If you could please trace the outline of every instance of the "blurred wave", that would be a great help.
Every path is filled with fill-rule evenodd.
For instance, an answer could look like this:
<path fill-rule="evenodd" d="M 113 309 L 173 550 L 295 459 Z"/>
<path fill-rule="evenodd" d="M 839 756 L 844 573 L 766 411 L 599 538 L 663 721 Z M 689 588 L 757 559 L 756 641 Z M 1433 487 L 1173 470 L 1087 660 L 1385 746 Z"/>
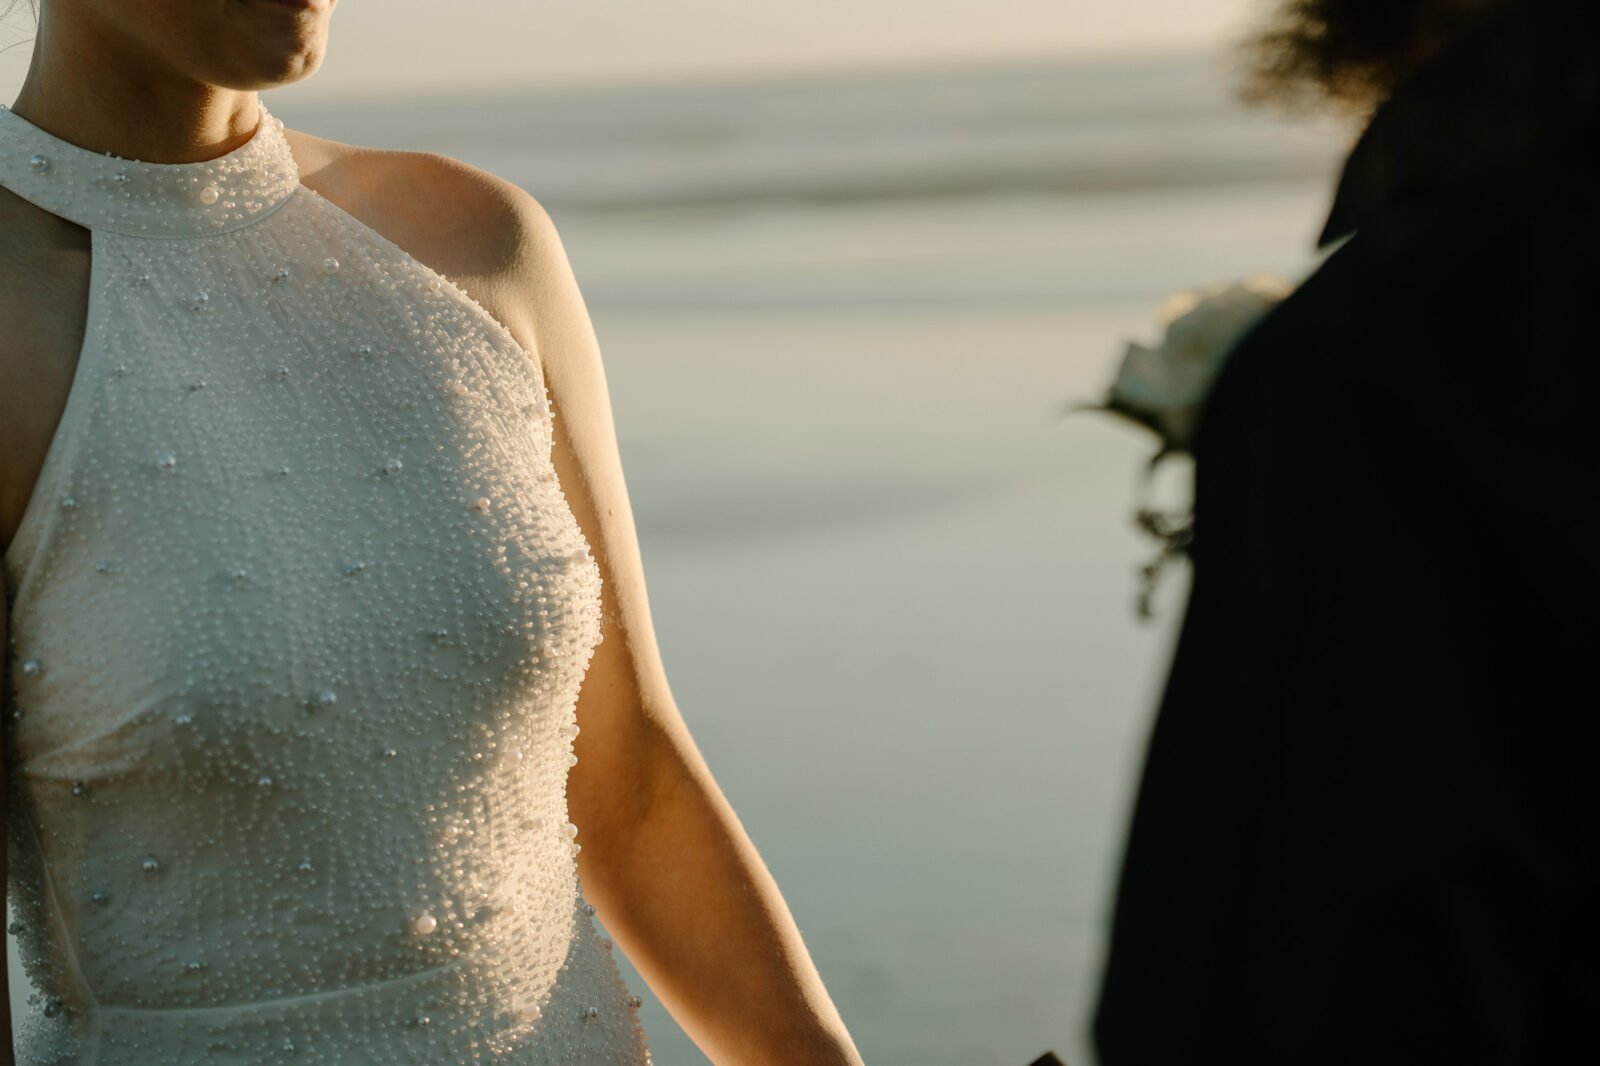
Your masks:
<path fill-rule="evenodd" d="M 1215 55 L 1192 55 L 1111 62 L 1072 62 L 960 69 L 861 72 L 715 84 L 524 92 L 274 109 L 335 140 L 444 152 L 516 181 L 553 209 L 608 210 L 852 201 L 1024 191 L 1062 193 L 1308 177 L 1324 173 L 1342 149 L 1330 137 L 1247 110 L 1235 100 Z"/>
<path fill-rule="evenodd" d="M 843 74 L 715 84 L 490 95 L 311 106 L 292 96 L 268 102 L 291 125 L 342 141 L 444 153 L 482 167 L 530 190 L 556 218 L 591 307 L 675 313 L 713 310 L 745 313 L 856 308 L 1094 306 L 1109 301 L 1156 301 L 1178 287 L 1266 270 L 1295 274 L 1303 267 L 1325 192 L 1344 147 L 1336 132 L 1251 111 L 1235 100 L 1215 55 L 1191 55 L 1131 61 Z M 1303 232 L 1296 245 L 1274 239 L 1288 227 Z"/>

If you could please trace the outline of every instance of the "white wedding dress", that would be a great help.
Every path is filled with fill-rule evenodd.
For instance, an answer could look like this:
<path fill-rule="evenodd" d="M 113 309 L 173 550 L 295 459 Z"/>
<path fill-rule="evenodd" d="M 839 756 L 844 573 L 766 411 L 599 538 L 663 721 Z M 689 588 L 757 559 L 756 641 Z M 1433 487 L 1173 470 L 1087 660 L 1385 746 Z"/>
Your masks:
<path fill-rule="evenodd" d="M 577 690 L 600 634 L 600 573 L 552 470 L 552 412 L 539 364 L 463 291 L 300 182 L 281 125 L 264 111 L 252 140 L 219 159 L 188 165 L 147 164 L 86 151 L 0 109 L 0 186 L 93 232 L 87 331 L 69 399 L 3 568 L 10 619 L 5 726 L 11 928 L 36 991 L 17 1027 L 18 1063 L 83 1066 L 460 1066 L 471 1063 L 639 1065 L 649 1062 L 635 1007 L 580 895 L 565 797 Z"/>

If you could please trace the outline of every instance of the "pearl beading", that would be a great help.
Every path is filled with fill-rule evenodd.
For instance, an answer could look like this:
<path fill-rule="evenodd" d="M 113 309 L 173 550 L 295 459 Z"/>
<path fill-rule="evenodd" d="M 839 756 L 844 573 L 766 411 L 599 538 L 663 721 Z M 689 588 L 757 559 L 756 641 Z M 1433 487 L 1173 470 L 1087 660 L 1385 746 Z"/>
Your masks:
<path fill-rule="evenodd" d="M 298 168 L 282 132 L 282 124 L 262 106 L 257 128 L 248 142 L 218 159 L 190 164 L 156 164 L 89 151 L 53 136 L 4 107 L 0 107 L 0 159 L 6 188 L 44 209 L 91 229 L 145 236 L 195 236 L 227 232 L 247 224 L 285 203 L 299 188 Z"/>
<path fill-rule="evenodd" d="M 264 111 L 253 139 L 217 161 L 173 166 L 114 159 L 73 146 L 0 109 L 0 185 L 93 231 L 89 321 L 66 408 L 4 564 L 10 627 L 5 718 L 14 931 L 36 994 L 18 1032 L 19 1063 L 76 1063 L 92 1044 L 97 1066 L 299 1063 L 648 1063 L 635 1009 L 580 894 L 564 790 L 573 755 L 575 697 L 600 633 L 600 573 L 553 472 L 550 398 L 538 363 L 472 298 L 299 181 L 279 123 Z"/>

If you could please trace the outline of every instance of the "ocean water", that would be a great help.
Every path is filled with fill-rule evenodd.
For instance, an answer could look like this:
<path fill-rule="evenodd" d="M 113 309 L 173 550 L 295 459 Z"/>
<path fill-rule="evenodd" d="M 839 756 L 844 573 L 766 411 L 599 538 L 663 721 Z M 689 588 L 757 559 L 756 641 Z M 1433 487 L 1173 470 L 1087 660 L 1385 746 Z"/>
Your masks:
<path fill-rule="evenodd" d="M 354 143 L 444 152 L 498 173 L 535 193 L 556 220 L 601 338 L 656 628 L 675 696 L 711 767 L 781 885 L 820 969 L 869 1065 L 1022 1066 L 1049 1047 L 1082 1065 L 1124 822 L 1185 589 L 1181 572 L 1162 590 L 1156 624 L 1134 618 L 1137 569 L 1152 551 L 1130 526 L 1138 469 L 1154 448 L 1138 431 L 1093 414 L 1061 415 L 1064 404 L 1100 397 L 1127 339 L 1154 339 L 1153 307 L 1172 290 L 1266 272 L 1305 274 L 1343 148 L 1339 134 L 1250 113 L 1233 102 L 1216 57 L 855 74 L 742 83 L 324 105 L 311 84 L 269 94 L 272 110 L 295 128 Z M 706 1061 L 631 970 L 658 1066 L 695 1066 Z"/>

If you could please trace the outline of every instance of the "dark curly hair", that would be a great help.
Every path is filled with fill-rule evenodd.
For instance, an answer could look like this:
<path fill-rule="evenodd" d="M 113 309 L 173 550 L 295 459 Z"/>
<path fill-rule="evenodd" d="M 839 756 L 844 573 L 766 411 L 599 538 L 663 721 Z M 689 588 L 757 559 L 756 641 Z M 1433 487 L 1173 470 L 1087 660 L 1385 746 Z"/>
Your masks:
<path fill-rule="evenodd" d="M 1244 44 L 1245 72 L 1243 95 L 1252 103 L 1293 110 L 1336 110 L 1364 116 L 1382 102 L 1411 71 L 1453 40 L 1493 6 L 1522 0 L 1285 0 L 1268 24 Z"/>

